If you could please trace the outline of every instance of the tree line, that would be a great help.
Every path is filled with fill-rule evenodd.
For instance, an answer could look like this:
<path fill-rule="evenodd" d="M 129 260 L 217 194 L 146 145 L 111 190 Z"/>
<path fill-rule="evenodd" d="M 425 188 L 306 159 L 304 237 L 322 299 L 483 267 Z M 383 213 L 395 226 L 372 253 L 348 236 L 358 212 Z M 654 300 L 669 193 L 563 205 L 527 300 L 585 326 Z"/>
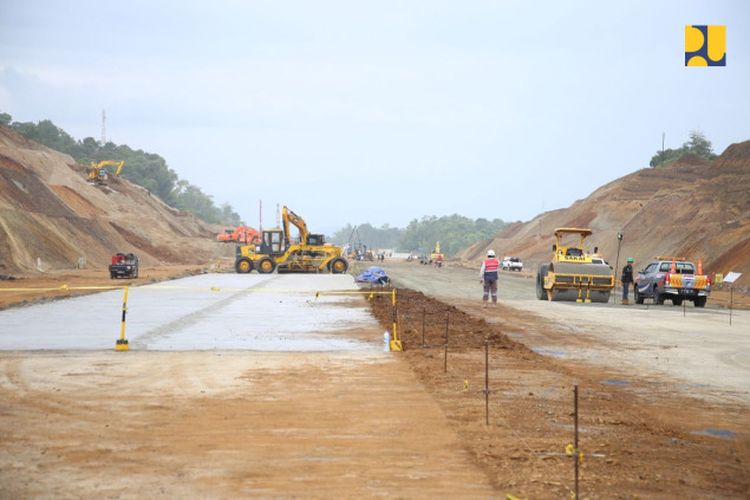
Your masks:
<path fill-rule="evenodd" d="M 689 135 L 689 140 L 684 143 L 680 148 L 674 149 L 664 149 L 654 154 L 650 162 L 650 167 L 659 167 L 668 165 L 673 163 L 686 154 L 691 154 L 707 160 L 714 160 L 717 156 L 713 151 L 711 141 L 707 139 L 703 133 L 699 131 L 691 131 Z"/>
<path fill-rule="evenodd" d="M 386 248 L 401 251 L 411 251 L 430 254 L 439 240 L 443 254 L 450 256 L 478 241 L 490 239 L 505 227 L 505 222 L 498 218 L 491 220 L 483 218 L 472 219 L 455 214 L 448 216 L 425 216 L 420 219 L 414 219 L 404 228 L 394 228 L 386 224 L 379 228 L 367 223 L 356 226 L 349 224 L 332 235 L 333 242 L 340 245 L 350 244 L 356 247 L 365 245 L 369 248 L 378 249 Z"/>
<path fill-rule="evenodd" d="M 179 177 L 175 171 L 168 166 L 166 160 L 158 154 L 132 149 L 127 145 L 108 142 L 102 145 L 91 136 L 78 141 L 69 134 L 49 120 L 43 120 L 36 123 L 30 122 L 15 122 L 9 114 L 0 112 L 0 125 L 8 126 L 25 137 L 53 149 L 70 155 L 80 164 L 87 166 L 92 162 L 98 162 L 104 160 L 125 161 L 125 166 L 120 176 L 134 183 L 144 187 L 172 207 L 190 212 L 206 222 L 234 226 L 242 224 L 241 218 L 228 203 L 216 206 L 212 196 L 205 193 L 198 187 Z"/>

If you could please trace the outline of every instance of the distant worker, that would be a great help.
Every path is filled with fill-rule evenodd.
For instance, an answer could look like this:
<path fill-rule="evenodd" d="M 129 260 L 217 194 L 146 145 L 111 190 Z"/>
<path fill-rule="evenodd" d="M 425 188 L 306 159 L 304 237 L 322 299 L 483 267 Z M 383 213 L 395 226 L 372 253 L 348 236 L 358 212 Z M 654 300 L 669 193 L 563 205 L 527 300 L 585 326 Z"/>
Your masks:
<path fill-rule="evenodd" d="M 483 296 L 483 307 L 487 307 L 489 296 L 491 293 L 493 306 L 497 304 L 497 292 L 498 270 L 500 266 L 500 262 L 496 257 L 494 250 L 488 250 L 487 256 L 480 269 L 480 283 L 482 283 L 484 291 Z"/>
<path fill-rule="evenodd" d="M 622 293 L 622 305 L 629 305 L 628 296 L 628 292 L 631 285 L 634 281 L 633 276 L 633 265 L 634 259 L 631 257 L 627 257 L 627 262 L 622 271 L 621 279 L 623 292 Z"/>

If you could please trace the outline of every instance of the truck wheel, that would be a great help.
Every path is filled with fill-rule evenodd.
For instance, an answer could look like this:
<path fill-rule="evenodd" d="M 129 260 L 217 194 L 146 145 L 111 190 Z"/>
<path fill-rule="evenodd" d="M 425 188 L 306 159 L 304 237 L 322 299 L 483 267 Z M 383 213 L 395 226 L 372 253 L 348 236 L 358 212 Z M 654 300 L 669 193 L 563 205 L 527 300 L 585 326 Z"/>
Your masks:
<path fill-rule="evenodd" d="M 348 264 L 346 260 L 342 258 L 338 257 L 331 261 L 330 266 L 331 272 L 335 274 L 340 274 L 345 273 L 348 269 Z"/>
<path fill-rule="evenodd" d="M 673 297 L 672 302 L 674 306 L 678 306 L 682 305 L 683 299 L 681 298 L 674 298 Z"/>
<path fill-rule="evenodd" d="M 655 304 L 659 305 L 663 305 L 665 301 L 665 297 L 661 294 L 660 295 L 656 289 L 654 289 L 654 298 Z"/>
<path fill-rule="evenodd" d="M 251 272 L 253 268 L 253 264 L 251 260 L 243 257 L 237 260 L 235 264 L 235 269 L 237 273 L 244 274 Z"/>
<path fill-rule="evenodd" d="M 110 279 L 116 279 L 116 277 L 115 273 L 111 272 L 110 273 Z"/>
<path fill-rule="evenodd" d="M 636 285 L 634 292 L 634 297 L 636 304 L 643 304 L 644 302 L 644 297 L 639 291 L 637 286 Z"/>
<path fill-rule="evenodd" d="M 548 265 L 544 263 L 540 268 L 537 274 L 536 281 L 536 296 L 538 300 L 545 300 L 548 299 L 543 286 L 544 282 L 544 279 L 547 273 Z"/>
<path fill-rule="evenodd" d="M 707 299 L 707 297 L 697 297 L 694 301 L 694 306 L 700 308 L 701 308 L 705 307 Z"/>
<path fill-rule="evenodd" d="M 268 274 L 273 273 L 276 267 L 275 263 L 272 259 L 268 257 L 263 257 L 258 263 L 258 272 L 262 274 Z"/>

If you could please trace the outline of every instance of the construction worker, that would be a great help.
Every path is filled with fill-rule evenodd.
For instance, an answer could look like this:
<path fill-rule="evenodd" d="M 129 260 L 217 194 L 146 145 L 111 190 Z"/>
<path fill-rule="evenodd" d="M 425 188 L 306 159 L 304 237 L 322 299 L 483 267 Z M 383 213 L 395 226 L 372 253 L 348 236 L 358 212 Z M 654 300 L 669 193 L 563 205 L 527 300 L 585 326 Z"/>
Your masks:
<path fill-rule="evenodd" d="M 491 293 L 493 306 L 497 304 L 497 292 L 498 270 L 500 266 L 500 262 L 496 257 L 495 251 L 490 249 L 487 253 L 487 257 L 480 268 L 480 283 L 482 283 L 484 291 L 483 296 L 483 307 L 487 307 L 489 296 Z"/>
<path fill-rule="evenodd" d="M 623 292 L 622 297 L 622 304 L 625 305 L 629 304 L 628 298 L 628 294 L 629 288 L 634 281 L 633 276 L 633 265 L 634 259 L 631 257 L 627 257 L 627 262 L 622 271 L 621 279 Z"/>

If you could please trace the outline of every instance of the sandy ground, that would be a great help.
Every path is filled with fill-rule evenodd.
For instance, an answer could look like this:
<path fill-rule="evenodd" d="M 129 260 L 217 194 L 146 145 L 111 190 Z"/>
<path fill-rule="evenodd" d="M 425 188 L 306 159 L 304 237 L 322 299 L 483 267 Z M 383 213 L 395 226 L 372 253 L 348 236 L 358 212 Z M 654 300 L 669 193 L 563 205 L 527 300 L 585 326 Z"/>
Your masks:
<path fill-rule="evenodd" d="M 731 397 L 719 403 L 675 391 L 674 379 L 636 377 L 627 370 L 570 356 L 542 355 L 525 346 L 536 348 L 535 339 L 559 338 L 557 323 L 505 304 L 494 310 L 480 309 L 475 299 L 443 298 L 442 302 L 408 290 L 399 290 L 398 318 L 407 352 L 392 355 L 380 352 L 382 329 L 389 327 L 393 314 L 388 296 L 376 296 L 368 302 L 375 319 L 367 325 L 345 322 L 330 330 L 331 323 L 296 315 L 310 305 L 306 300 L 255 308 L 241 299 L 203 298 L 184 309 L 184 318 L 161 317 L 169 336 L 196 337 L 207 324 L 218 332 L 222 320 L 263 323 L 265 330 L 296 323 L 296 335 L 340 336 L 343 342 L 365 343 L 362 349 L 312 352 L 252 351 L 253 336 L 240 337 L 246 348 L 215 343 L 208 351 L 164 351 L 133 333 L 134 349 L 126 353 L 101 350 L 5 351 L 0 358 L 0 497 L 279 497 L 503 497 L 508 493 L 530 498 L 567 498 L 573 486 L 572 463 L 563 450 L 572 440 L 572 386 L 580 384 L 581 448 L 585 456 L 580 475 L 583 498 L 675 498 L 698 497 L 747 498 L 750 494 L 750 421 L 747 405 Z M 323 304 L 331 317 L 348 317 L 344 310 L 366 311 L 366 300 Z M 475 279 L 444 273 L 432 278 L 475 293 Z M 489 425 L 485 424 L 484 341 L 489 340 Z M 246 279 L 246 285 L 273 288 L 256 276 L 229 275 L 227 280 Z M 74 303 L 65 300 L 1 311 L 6 313 Z M 403 267 L 402 271 L 418 280 L 434 269 Z M 446 318 L 450 329 L 448 364 L 444 365 Z M 313 277 L 272 276 L 292 282 Z M 425 349 L 422 345 L 422 312 L 425 316 Z M 600 342 L 582 335 L 580 342 Z M 211 274 L 187 279 L 212 279 Z"/>
<path fill-rule="evenodd" d="M 116 287 L 147 284 L 180 277 L 204 273 L 217 268 L 216 264 L 203 266 L 193 265 L 176 265 L 153 267 L 141 266 L 138 279 L 110 279 L 107 269 L 90 269 L 72 270 L 24 275 L 13 275 L 13 279 L 6 279 L 0 280 L 0 310 L 15 305 L 23 305 L 63 298 L 85 295 L 97 292 L 82 290 L 64 290 L 63 287 L 91 286 Z M 35 291 L 34 288 L 61 288 L 59 292 L 41 291 Z M 2 290 L 22 288 L 27 289 L 22 291 L 4 291 Z"/>
<path fill-rule="evenodd" d="M 472 302 L 440 301 L 409 290 L 399 289 L 398 313 L 405 349 L 403 357 L 439 404 L 477 464 L 483 468 L 498 492 L 529 498 L 568 498 L 573 487 L 573 463 L 564 453 L 565 445 L 573 442 L 573 386 L 579 385 L 579 445 L 585 457 L 581 469 L 581 498 L 747 498 L 750 492 L 750 416 L 747 405 L 731 401 L 718 404 L 704 397 L 694 397 L 662 379 L 644 379 L 604 365 L 539 354 L 514 339 L 532 334 L 550 335 L 549 328 L 524 311 L 504 306 L 485 310 Z M 392 316 L 391 305 L 382 297 L 372 301 L 374 312 L 384 326 L 388 326 Z M 485 354 L 488 359 L 489 398 L 485 401 Z"/>
<path fill-rule="evenodd" d="M 538 326 L 522 333 L 499 314 L 491 320 L 502 325 L 507 332 L 536 351 L 550 356 L 581 361 L 620 371 L 628 378 L 651 378 L 669 382 L 676 390 L 717 400 L 732 400 L 750 404 L 750 311 L 744 310 L 733 311 L 732 326 L 729 325 L 729 312 L 725 309 L 713 307 L 698 310 L 690 305 L 684 308 L 671 306 L 602 304 L 582 304 L 540 301 L 534 297 L 534 279 L 511 272 L 502 272 L 500 280 L 500 303 L 527 313 L 524 318 Z M 486 313 L 475 307 L 481 303 L 481 289 L 477 271 L 449 265 L 440 269 L 408 262 L 392 261 L 384 265 L 397 285 L 418 290 L 481 315 Z"/>
<path fill-rule="evenodd" d="M 493 494 L 486 474 L 473 463 L 440 409 L 403 360 L 382 352 L 382 332 L 362 297 L 322 296 L 315 300 L 314 290 L 335 291 L 355 288 L 350 275 L 269 275 L 206 274 L 132 289 L 128 335 L 132 343 L 130 352 L 114 352 L 109 317 L 95 312 L 118 297 L 119 290 L 0 311 L 0 348 L 16 349 L 0 353 L 0 497 L 58 496 L 89 497 L 139 497 L 336 496 L 481 497 Z M 42 326 L 33 317 L 49 319 Z"/>
<path fill-rule="evenodd" d="M 406 364 L 389 356 L 376 353 L 130 352 L 97 352 L 7 353 L 0 356 L 0 428 L 0 498 L 47 497 L 108 498 L 161 497 L 328 497 L 387 496 L 432 498 L 440 496 L 475 498 L 492 496 L 493 491 L 485 474 L 473 463 L 435 401 L 426 392 Z"/>

